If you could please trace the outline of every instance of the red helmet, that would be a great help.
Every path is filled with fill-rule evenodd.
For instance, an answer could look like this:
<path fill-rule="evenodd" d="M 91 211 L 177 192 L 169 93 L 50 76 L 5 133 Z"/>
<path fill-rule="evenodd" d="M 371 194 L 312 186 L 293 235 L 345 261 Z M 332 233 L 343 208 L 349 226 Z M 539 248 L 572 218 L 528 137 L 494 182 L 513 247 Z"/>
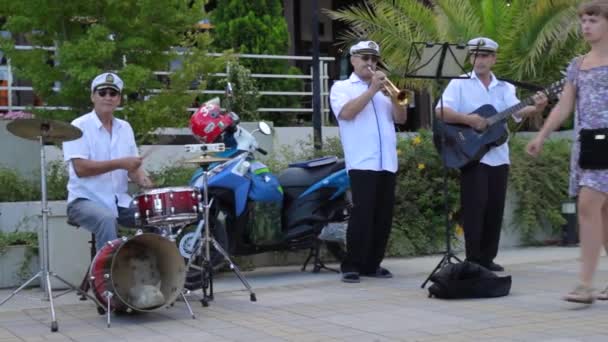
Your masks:
<path fill-rule="evenodd" d="M 193 134 L 204 143 L 212 143 L 216 141 L 226 129 L 232 125 L 233 121 L 232 117 L 222 112 L 220 107 L 216 104 L 205 103 L 190 117 L 190 128 Z"/>

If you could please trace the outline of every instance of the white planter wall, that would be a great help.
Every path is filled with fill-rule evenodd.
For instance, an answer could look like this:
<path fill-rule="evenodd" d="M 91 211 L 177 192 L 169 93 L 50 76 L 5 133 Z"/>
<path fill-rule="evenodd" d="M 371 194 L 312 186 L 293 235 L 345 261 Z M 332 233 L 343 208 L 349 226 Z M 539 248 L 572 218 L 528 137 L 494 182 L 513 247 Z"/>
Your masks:
<path fill-rule="evenodd" d="M 89 247 L 90 233 L 81 228 L 77 229 L 67 224 L 66 210 L 67 206 L 66 201 L 49 201 L 48 205 L 50 212 L 48 219 L 49 247 L 50 270 L 67 281 L 78 286 L 83 278 L 84 274 L 90 263 L 90 251 Z M 0 203 L 0 224 L 4 232 L 21 231 L 31 231 L 38 232 L 39 248 L 42 248 L 42 222 L 40 202 L 12 202 L 10 203 Z M 67 288 L 64 284 L 52 278 L 52 288 Z"/>
<path fill-rule="evenodd" d="M 30 260 L 28 268 L 30 272 L 24 280 L 19 275 L 19 270 L 25 258 L 26 250 L 26 246 L 8 246 L 6 253 L 0 256 L 0 288 L 11 288 L 20 286 L 25 281 L 29 280 L 32 276 L 38 272 L 39 266 L 38 258 L 34 257 Z M 32 281 L 31 286 L 35 286 L 39 285 L 39 277 L 36 280 Z"/>
<path fill-rule="evenodd" d="M 17 170 L 23 176 L 30 179 L 36 179 L 40 171 L 40 146 L 38 142 L 24 139 L 16 136 L 11 133 L 6 129 L 6 125 L 12 121 L 8 120 L 0 120 L 0 167 L 4 167 Z"/>

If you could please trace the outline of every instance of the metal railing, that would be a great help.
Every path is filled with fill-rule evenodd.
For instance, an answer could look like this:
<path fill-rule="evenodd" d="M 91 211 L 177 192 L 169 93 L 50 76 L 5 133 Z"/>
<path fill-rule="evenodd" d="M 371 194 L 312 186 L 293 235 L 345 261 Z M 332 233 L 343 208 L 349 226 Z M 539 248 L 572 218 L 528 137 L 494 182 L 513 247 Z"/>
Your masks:
<path fill-rule="evenodd" d="M 69 110 L 71 107 L 61 106 L 40 106 L 14 105 L 13 100 L 13 94 L 17 92 L 33 92 L 33 87 L 29 86 L 13 86 L 14 78 L 11 66 L 11 60 L 7 59 L 7 66 L 0 66 L 5 68 L 4 72 L 6 75 L 7 86 L 0 86 L 0 90 L 7 90 L 8 98 L 7 104 L 0 106 L 0 111 L 5 111 L 24 110 L 30 108 L 35 108 L 50 110 Z M 321 111 L 323 119 L 323 123 L 327 123 L 328 117 L 330 111 L 329 104 L 329 94 L 330 80 L 328 72 L 328 65 L 336 60 L 332 57 L 319 57 L 319 63 L 321 90 Z M 251 73 L 251 78 L 262 79 L 298 79 L 309 80 L 312 84 L 313 76 L 313 67 L 310 67 L 309 74 L 296 75 L 286 74 L 275 74 Z M 236 58 L 264 59 L 287 60 L 312 61 L 312 56 L 267 55 L 245 54 L 236 54 Z M 297 108 L 281 107 L 264 107 L 256 109 L 258 112 L 293 113 L 309 113 L 312 115 L 313 110 L 312 105 L 312 101 L 310 101 L 311 107 L 301 107 Z M 260 96 L 298 96 L 313 97 L 312 86 L 310 91 L 259 91 Z M 15 45 L 15 49 L 20 50 L 24 50 L 41 49 L 49 51 L 56 51 L 56 47 L 44 46 Z M 206 94 L 224 94 L 224 90 L 208 90 L 191 92 Z M 229 71 L 226 65 L 226 72 L 209 74 L 210 76 L 217 77 L 226 77 Z M 156 71 L 153 75 L 162 76 L 170 76 L 172 71 Z M 211 57 L 220 57 L 224 54 L 218 53 L 208 53 L 207 55 Z M 61 90 L 60 82 L 52 89 L 57 92 Z M 157 89 L 150 89 L 150 93 L 159 93 L 163 90 Z M 186 110 L 193 112 L 198 109 L 191 107 Z M 122 63 L 127 63 L 124 59 Z M 4 71 L 0 69 L 0 74 Z"/>

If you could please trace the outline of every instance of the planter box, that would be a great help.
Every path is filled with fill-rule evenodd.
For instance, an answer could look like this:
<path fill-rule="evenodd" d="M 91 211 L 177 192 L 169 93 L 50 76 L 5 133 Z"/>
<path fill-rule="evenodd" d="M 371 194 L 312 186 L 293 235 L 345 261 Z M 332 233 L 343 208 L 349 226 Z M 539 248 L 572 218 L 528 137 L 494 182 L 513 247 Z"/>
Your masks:
<path fill-rule="evenodd" d="M 0 202 L 0 230 L 4 232 L 24 231 L 25 232 L 36 232 L 41 222 L 40 218 L 41 212 L 41 206 L 39 201 L 36 202 L 33 201 L 29 202 Z"/>
<path fill-rule="evenodd" d="M 508 188 L 506 200 L 501 233 L 500 248 L 509 248 L 521 246 L 525 244 L 523 240 L 520 232 L 514 224 L 514 220 L 515 202 L 517 198 L 517 194 L 512 190 Z M 549 241 L 558 241 L 561 239 L 560 235 L 552 232 L 552 227 L 548 223 L 543 225 L 542 229 L 539 229 L 534 236 L 533 239 L 540 242 Z"/>
<path fill-rule="evenodd" d="M 499 245 L 499 249 L 507 249 L 515 247 L 523 246 L 527 243 L 522 238 L 522 236 L 520 232 L 514 224 L 514 212 L 516 208 L 515 205 L 517 197 L 516 193 L 508 187 L 505 204 L 501 234 Z M 551 225 L 545 224 L 542 229 L 538 230 L 533 238 L 537 241 L 555 241 L 560 239 L 559 233 L 553 233 Z M 457 241 L 452 246 L 455 252 L 464 252 L 465 248 L 464 235 L 462 235 L 457 237 Z"/>
<path fill-rule="evenodd" d="M 51 212 L 48 218 L 50 270 L 62 278 L 76 286 L 79 286 L 90 263 L 90 246 L 89 242 L 91 234 L 84 229 L 74 227 L 67 224 L 67 205 L 66 201 L 52 201 L 48 205 Z M 52 277 L 51 282 L 53 289 L 60 288 L 68 288 L 65 284 Z M 42 245 L 42 237 L 40 229 L 39 232 L 39 245 Z M 39 218 L 41 222 L 41 216 Z"/>
<path fill-rule="evenodd" d="M 24 277 L 20 276 L 20 269 L 25 259 L 26 251 L 26 246 L 8 246 L 6 253 L 0 256 L 0 288 L 7 288 L 18 287 L 26 281 L 32 276 L 38 272 L 39 268 L 39 261 L 37 256 L 32 257 L 29 263 L 27 270 L 24 275 Z M 36 286 L 40 284 L 40 278 L 38 278 L 31 283 L 30 286 Z"/>
<path fill-rule="evenodd" d="M 49 249 L 50 270 L 67 281 L 77 286 L 79 285 L 90 263 L 90 251 L 89 247 L 90 233 L 83 229 L 77 229 L 67 224 L 67 205 L 66 201 L 49 201 L 48 206 L 50 213 L 48 217 Z M 11 232 L 16 230 L 23 231 L 33 231 L 38 232 L 39 247 L 42 248 L 42 236 L 41 228 L 42 224 L 41 209 L 41 203 L 37 202 L 20 202 L 0 203 L 0 225 L 3 231 Z M 51 282 L 53 288 L 68 288 L 65 284 L 52 277 Z"/>
<path fill-rule="evenodd" d="M 0 166 L 18 170 L 23 177 L 33 180 L 40 179 L 38 175 L 40 170 L 40 146 L 38 142 L 24 139 L 16 136 L 9 132 L 5 127 L 13 120 L 4 120 L 0 119 L 0 154 L 2 157 L 0 160 Z"/>

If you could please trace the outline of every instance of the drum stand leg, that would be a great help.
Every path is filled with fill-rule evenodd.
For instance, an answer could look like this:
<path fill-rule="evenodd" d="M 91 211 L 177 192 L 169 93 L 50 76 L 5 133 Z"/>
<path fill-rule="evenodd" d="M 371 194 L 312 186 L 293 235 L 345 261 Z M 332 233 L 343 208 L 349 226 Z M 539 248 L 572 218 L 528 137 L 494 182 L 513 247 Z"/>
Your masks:
<path fill-rule="evenodd" d="M 250 295 L 250 300 L 253 302 L 257 301 L 256 296 L 252 288 L 241 272 L 237 265 L 232 261 L 228 254 L 214 238 L 210 237 L 211 242 L 216 250 L 221 254 L 222 254 L 224 258 L 229 264 L 230 269 L 232 270 L 246 288 Z"/>
<path fill-rule="evenodd" d="M 196 318 L 194 313 L 193 312 L 190 304 L 185 295 L 183 291 L 181 292 L 181 296 L 193 320 L 194 319 Z"/>
<path fill-rule="evenodd" d="M 203 200 L 199 207 L 202 207 L 202 218 L 200 218 L 195 234 L 199 239 L 198 245 L 190 256 L 186 270 L 190 267 L 193 259 L 201 253 L 201 249 L 204 247 L 205 256 L 201 271 L 201 275 L 203 298 L 201 302 L 204 307 L 208 306 L 208 302 L 213 299 L 213 266 L 211 262 L 210 252 L 211 244 L 224 258 L 229 264 L 230 268 L 236 275 L 246 288 L 250 295 L 250 301 L 255 302 L 257 299 L 253 289 L 243 275 L 238 267 L 230 258 L 228 254 L 214 238 L 211 234 L 210 219 L 209 210 L 212 203 L 208 197 L 208 182 L 207 184 L 208 170 L 203 165 Z M 204 235 L 202 233 L 203 224 L 205 226 Z M 207 286 L 209 289 L 209 294 L 207 294 Z"/>
<path fill-rule="evenodd" d="M 201 272 L 201 279 L 202 283 L 201 286 L 203 297 L 200 301 L 203 307 L 209 307 L 209 301 L 212 301 L 214 299 L 213 288 L 213 267 L 209 261 L 206 258 L 203 262 L 203 266 Z"/>
<path fill-rule="evenodd" d="M 111 324 L 111 298 L 113 297 L 113 293 L 109 291 L 107 291 L 105 292 L 106 302 L 107 306 L 106 307 L 107 327 L 110 328 Z"/>

